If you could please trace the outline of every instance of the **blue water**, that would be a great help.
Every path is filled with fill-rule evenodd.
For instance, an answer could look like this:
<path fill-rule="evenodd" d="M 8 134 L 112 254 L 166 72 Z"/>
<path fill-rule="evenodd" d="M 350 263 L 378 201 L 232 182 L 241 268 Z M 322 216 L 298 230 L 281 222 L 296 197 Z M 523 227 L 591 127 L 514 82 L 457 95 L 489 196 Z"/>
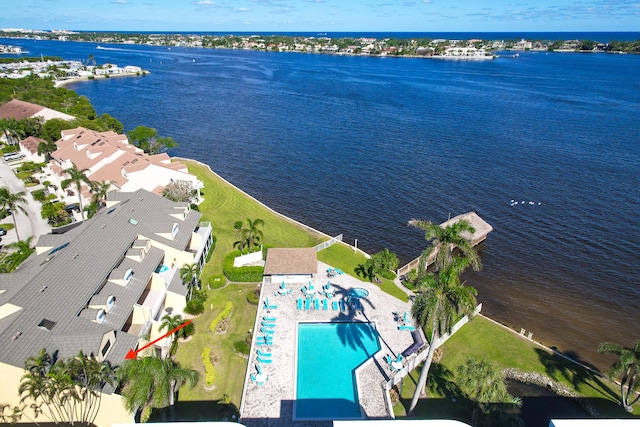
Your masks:
<path fill-rule="evenodd" d="M 193 158 L 208 164 L 220 175 L 278 211 L 332 235 L 344 233 L 345 239 L 372 253 L 389 247 L 404 262 L 419 255 L 426 245 L 422 232 L 405 225 L 412 217 L 442 222 L 450 215 L 474 210 L 495 228 L 481 248 L 483 271 L 464 275 L 468 285 L 476 287 L 485 314 L 518 330 L 523 327 L 537 339 L 606 370 L 610 361 L 594 351 L 605 340 L 629 345 L 637 340 L 640 321 L 640 172 L 640 55 L 522 52 L 518 58 L 504 56 L 489 62 L 439 61 L 403 58 L 378 58 L 112 45 L 115 50 L 96 50 L 96 44 L 10 40 L 0 40 L 4 44 L 22 45 L 34 55 L 59 55 L 69 59 L 86 59 L 91 53 L 98 62 L 141 66 L 151 71 L 150 76 L 83 82 L 69 87 L 90 98 L 99 113 L 108 113 L 120 119 L 128 131 L 141 124 L 157 128 L 160 135 L 173 136 L 181 146 L 169 154 Z"/>
<path fill-rule="evenodd" d="M 300 323 L 298 327 L 297 370 L 295 419 L 328 419 L 361 418 L 362 414 L 358 402 L 355 369 L 381 349 L 375 327 L 369 323 Z"/>

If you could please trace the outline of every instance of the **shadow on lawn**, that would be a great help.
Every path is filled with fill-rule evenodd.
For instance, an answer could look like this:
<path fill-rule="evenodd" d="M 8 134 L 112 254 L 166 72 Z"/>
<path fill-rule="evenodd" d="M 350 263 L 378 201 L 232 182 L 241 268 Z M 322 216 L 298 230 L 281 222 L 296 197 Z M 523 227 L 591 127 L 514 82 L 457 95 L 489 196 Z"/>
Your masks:
<path fill-rule="evenodd" d="M 226 402 L 222 399 L 215 401 L 177 401 L 175 404 L 175 421 L 237 421 L 239 417 L 239 411 L 235 404 Z M 149 422 L 165 422 L 169 420 L 169 412 L 167 408 L 164 421 L 160 410 L 154 410 Z"/>
<path fill-rule="evenodd" d="M 591 388 L 606 397 L 615 401 L 619 400 L 617 393 L 608 386 L 603 380 L 602 375 L 598 372 L 596 368 L 581 360 L 578 354 L 571 352 L 565 353 L 564 356 L 556 353 L 551 354 L 541 349 L 535 349 L 540 361 L 545 367 L 546 372 L 548 376 L 557 381 L 565 380 L 571 383 L 576 392 L 583 385 Z"/>

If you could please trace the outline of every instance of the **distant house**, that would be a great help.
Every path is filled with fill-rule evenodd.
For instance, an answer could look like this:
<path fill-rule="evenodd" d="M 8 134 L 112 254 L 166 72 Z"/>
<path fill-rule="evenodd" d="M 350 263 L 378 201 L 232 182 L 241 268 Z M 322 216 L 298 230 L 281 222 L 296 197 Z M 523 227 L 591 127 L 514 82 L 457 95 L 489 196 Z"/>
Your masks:
<path fill-rule="evenodd" d="M 528 50 L 532 49 L 532 42 L 524 39 L 521 39 L 521 40 L 517 42 L 514 48 L 517 50 Z"/>
<path fill-rule="evenodd" d="M 79 127 L 74 129 L 63 130 L 61 139 L 56 142 L 58 149 L 51 154 L 52 159 L 46 169 L 46 173 L 51 173 L 51 182 L 57 189 L 58 196 L 70 203 L 77 202 L 76 188 L 68 188 L 65 192 L 61 188 L 61 183 L 66 177 L 64 170 L 75 164 L 78 169 L 88 169 L 86 175 L 89 180 L 110 183 L 112 190 L 129 192 L 144 189 L 160 195 L 164 187 L 172 181 L 181 180 L 189 181 L 199 197 L 199 190 L 203 188 L 204 184 L 188 171 L 186 165 L 179 162 L 172 162 L 167 154 L 148 155 L 142 150 L 128 142 L 127 136 L 110 131 L 99 132 Z M 83 199 L 88 202 L 91 197 L 90 188 L 84 184 L 82 193 Z"/>
<path fill-rule="evenodd" d="M 46 143 L 47 142 L 43 139 L 31 136 L 21 141 L 20 140 L 19 145 L 20 151 L 24 154 L 28 160 L 38 163 L 42 163 L 46 160 L 44 155 L 38 154 L 38 147 L 42 142 Z"/>
<path fill-rule="evenodd" d="M 12 118 L 16 120 L 21 120 L 26 118 L 41 117 L 46 121 L 47 121 L 53 118 L 57 118 L 68 121 L 75 119 L 75 117 L 61 112 L 38 105 L 16 99 L 13 99 L 0 107 L 0 119 Z"/>

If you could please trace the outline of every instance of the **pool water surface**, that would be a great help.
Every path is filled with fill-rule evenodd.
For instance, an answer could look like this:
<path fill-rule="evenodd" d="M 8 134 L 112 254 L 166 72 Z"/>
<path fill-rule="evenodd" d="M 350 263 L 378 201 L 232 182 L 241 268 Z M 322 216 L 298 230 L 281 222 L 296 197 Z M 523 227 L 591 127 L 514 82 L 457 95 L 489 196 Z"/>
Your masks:
<path fill-rule="evenodd" d="M 362 418 L 358 397 L 354 370 L 380 350 L 377 330 L 372 323 L 356 322 L 341 322 L 339 323 L 299 323 L 298 329 L 296 397 L 294 419 L 339 419 Z"/>

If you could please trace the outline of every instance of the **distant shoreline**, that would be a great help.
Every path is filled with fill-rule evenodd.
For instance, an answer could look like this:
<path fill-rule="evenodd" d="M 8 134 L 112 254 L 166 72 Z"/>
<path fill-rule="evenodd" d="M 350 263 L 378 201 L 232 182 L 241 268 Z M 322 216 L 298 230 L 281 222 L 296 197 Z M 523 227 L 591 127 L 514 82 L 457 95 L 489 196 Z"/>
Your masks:
<path fill-rule="evenodd" d="M 127 73 L 121 73 L 110 75 L 96 75 L 89 77 L 77 77 L 61 80 L 55 81 L 54 86 L 57 87 L 63 87 L 70 84 L 82 81 L 87 81 L 105 79 L 121 77 L 138 77 L 150 74 L 150 72 L 146 70 L 141 71 L 143 72 Z"/>

